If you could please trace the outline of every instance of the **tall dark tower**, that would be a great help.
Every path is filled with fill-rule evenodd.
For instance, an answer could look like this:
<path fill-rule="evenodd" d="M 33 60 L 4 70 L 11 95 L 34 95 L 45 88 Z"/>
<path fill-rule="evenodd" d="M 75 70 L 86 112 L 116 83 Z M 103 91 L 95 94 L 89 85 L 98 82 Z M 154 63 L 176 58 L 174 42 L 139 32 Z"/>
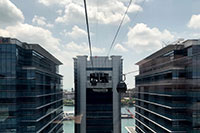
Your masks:
<path fill-rule="evenodd" d="M 200 39 L 191 39 L 193 40 L 179 41 L 174 44 L 170 44 L 142 60 L 137 63 L 139 66 L 139 75 L 136 76 L 136 102 L 135 106 L 136 132 L 161 133 L 178 133 L 190 132 L 195 133 L 200 132 Z"/>
<path fill-rule="evenodd" d="M 62 85 L 61 83 L 62 77 L 59 73 L 58 68 L 62 63 L 53 56 L 47 51 L 37 44 L 28 44 L 12 38 L 8 38 L 0 37 L 0 133 L 37 133 L 44 132 L 46 133 L 50 132 L 59 133 L 63 132 L 62 124 L 63 114 L 62 91 Z"/>
<path fill-rule="evenodd" d="M 80 124 L 76 123 L 75 126 L 75 133 L 121 133 L 121 121 L 120 116 L 121 112 L 120 101 L 120 95 L 117 91 L 116 87 L 122 76 L 122 61 L 121 56 L 101 57 L 92 57 L 93 65 L 92 65 L 90 60 L 88 60 L 87 56 L 77 56 L 77 58 L 74 58 L 74 72 L 75 94 L 75 115 L 82 115 L 82 119 Z"/>

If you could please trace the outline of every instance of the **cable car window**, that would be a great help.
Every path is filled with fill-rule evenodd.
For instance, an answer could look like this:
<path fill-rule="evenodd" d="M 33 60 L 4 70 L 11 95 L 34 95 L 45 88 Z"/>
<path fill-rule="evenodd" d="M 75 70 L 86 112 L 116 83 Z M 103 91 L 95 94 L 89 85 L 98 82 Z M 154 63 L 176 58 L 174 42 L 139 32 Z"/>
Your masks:
<path fill-rule="evenodd" d="M 109 81 L 109 74 L 105 73 L 91 73 L 90 76 L 90 82 L 92 85 L 96 85 L 98 83 L 108 83 Z"/>

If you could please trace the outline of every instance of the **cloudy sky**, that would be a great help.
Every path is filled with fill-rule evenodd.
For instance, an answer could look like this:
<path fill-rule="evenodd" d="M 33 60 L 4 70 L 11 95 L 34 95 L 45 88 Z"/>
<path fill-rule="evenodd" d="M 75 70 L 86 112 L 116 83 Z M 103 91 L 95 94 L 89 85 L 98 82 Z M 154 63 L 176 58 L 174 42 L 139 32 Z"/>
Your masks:
<path fill-rule="evenodd" d="M 61 66 L 60 73 L 65 76 L 63 82 L 65 90 L 73 87 L 73 62 L 72 58 L 78 55 L 87 55 L 89 54 L 85 20 L 84 15 L 83 0 L 0 0 L 0 36 L 16 38 L 24 42 L 37 43 L 41 45 L 65 64 Z M 195 38 L 200 38 L 200 0 L 133 0 L 118 37 L 112 50 L 110 55 L 122 55 L 124 60 L 124 73 L 138 69 L 135 63 L 140 60 L 161 48 L 166 44 L 170 43 L 180 38 L 190 39 Z M 130 0 L 87 0 L 89 20 L 91 33 L 93 54 L 106 56 L 116 31 Z M 135 74 L 131 74 L 127 76 L 127 83 L 129 88 L 134 88 L 134 78 Z"/>

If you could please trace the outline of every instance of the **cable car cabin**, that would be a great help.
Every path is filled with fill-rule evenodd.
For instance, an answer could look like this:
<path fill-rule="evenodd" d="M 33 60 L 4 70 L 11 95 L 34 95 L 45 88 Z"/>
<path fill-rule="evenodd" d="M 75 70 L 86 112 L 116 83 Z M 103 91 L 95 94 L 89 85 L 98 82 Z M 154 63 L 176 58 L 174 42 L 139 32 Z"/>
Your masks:
<path fill-rule="evenodd" d="M 97 73 L 96 71 L 95 73 L 91 73 L 90 76 L 90 82 L 92 86 L 96 86 L 98 82 L 99 83 L 108 83 L 109 81 L 109 74 L 100 72 Z"/>
<path fill-rule="evenodd" d="M 125 82 L 124 81 L 120 81 L 117 86 L 117 92 L 120 93 L 125 93 L 127 90 L 127 86 Z"/>

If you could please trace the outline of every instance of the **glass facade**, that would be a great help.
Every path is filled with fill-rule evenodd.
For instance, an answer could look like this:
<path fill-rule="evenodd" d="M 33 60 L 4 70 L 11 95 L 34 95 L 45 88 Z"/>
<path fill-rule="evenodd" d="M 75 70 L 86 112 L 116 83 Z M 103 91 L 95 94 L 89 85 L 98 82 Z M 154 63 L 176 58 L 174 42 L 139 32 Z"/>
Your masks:
<path fill-rule="evenodd" d="M 30 44 L 22 43 L 15 39 L 7 38 L 0 38 L 0 103 L 0 132 L 7 133 L 15 132 L 20 133 L 50 132 L 63 132 L 62 125 L 62 116 L 63 112 L 62 107 L 62 83 L 61 85 L 62 76 L 57 73 L 58 65 L 62 65 L 58 61 L 58 60 L 54 62 L 50 57 L 52 56 L 37 44 Z M 45 54 L 41 54 L 44 52 Z M 34 46 L 37 45 L 37 47 Z"/>
<path fill-rule="evenodd" d="M 200 55 L 200 42 L 197 46 L 193 44 L 199 41 L 197 40 L 189 40 L 182 43 L 184 44 L 173 45 L 169 45 L 155 53 L 143 60 L 137 63 L 139 67 L 140 72 L 138 76 L 136 76 L 136 105 L 135 103 L 136 111 L 136 132 L 195 132 L 200 132 L 200 114 L 199 116 L 200 108 Z M 189 43 L 191 45 L 186 45 Z"/>
<path fill-rule="evenodd" d="M 121 133 L 121 111 L 120 113 L 121 107 L 120 101 L 121 95 L 117 91 L 116 87 L 122 77 L 122 62 L 121 56 L 117 56 L 105 57 L 104 56 L 92 57 L 91 56 L 90 61 L 87 56 L 77 56 L 74 60 L 74 76 L 75 98 L 75 116 L 81 116 L 80 122 L 75 122 L 75 133 Z"/>
<path fill-rule="evenodd" d="M 86 110 L 87 114 L 86 119 L 86 132 L 89 133 L 111 133 L 113 130 L 113 116 L 112 99 L 113 99 L 112 94 L 112 88 L 108 89 L 108 92 L 94 92 L 92 89 L 88 88 L 87 87 L 86 98 Z"/>

